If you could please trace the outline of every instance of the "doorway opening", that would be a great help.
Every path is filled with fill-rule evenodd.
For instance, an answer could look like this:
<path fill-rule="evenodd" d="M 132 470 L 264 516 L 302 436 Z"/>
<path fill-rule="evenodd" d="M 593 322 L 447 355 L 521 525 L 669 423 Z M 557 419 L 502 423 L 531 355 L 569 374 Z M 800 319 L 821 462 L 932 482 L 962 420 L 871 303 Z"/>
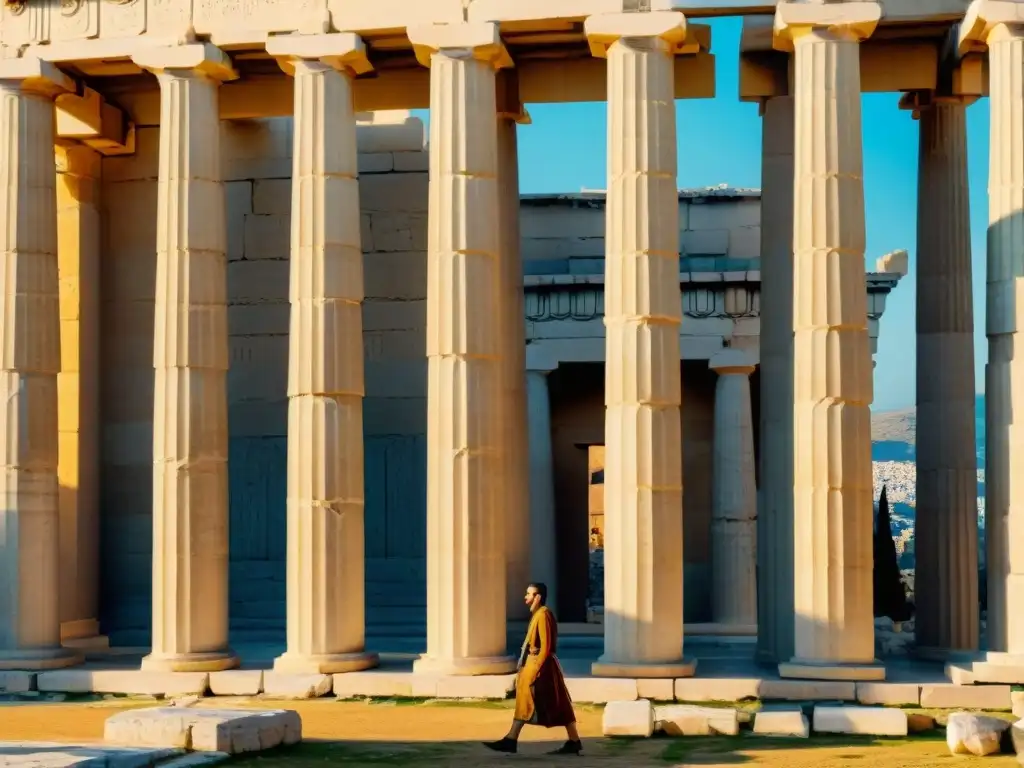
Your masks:
<path fill-rule="evenodd" d="M 605 528 L 604 497 L 605 445 L 592 445 L 587 447 L 588 455 L 588 549 L 589 553 L 588 572 L 588 583 L 586 607 L 586 623 L 603 624 L 604 610 L 604 532 Z"/>

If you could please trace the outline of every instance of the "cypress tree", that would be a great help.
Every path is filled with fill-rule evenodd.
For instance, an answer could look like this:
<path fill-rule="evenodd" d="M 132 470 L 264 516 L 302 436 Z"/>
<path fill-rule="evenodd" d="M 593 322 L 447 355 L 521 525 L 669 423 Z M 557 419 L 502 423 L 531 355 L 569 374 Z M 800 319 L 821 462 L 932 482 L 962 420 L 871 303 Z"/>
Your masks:
<path fill-rule="evenodd" d="M 888 617 L 895 623 L 909 620 L 912 614 L 899 568 L 895 544 L 892 536 L 889 504 L 885 486 L 883 486 L 879 500 L 874 535 L 873 592 L 875 617 Z"/>

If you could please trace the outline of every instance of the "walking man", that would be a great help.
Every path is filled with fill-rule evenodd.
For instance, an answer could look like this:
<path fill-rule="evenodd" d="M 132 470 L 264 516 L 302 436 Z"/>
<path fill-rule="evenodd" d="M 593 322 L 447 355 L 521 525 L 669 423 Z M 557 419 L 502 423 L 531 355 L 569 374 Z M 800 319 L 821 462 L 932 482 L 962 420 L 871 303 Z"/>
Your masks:
<path fill-rule="evenodd" d="M 523 727 L 528 724 L 549 728 L 565 726 L 568 738 L 564 745 L 550 754 L 581 754 L 582 744 L 578 733 L 574 711 L 561 668 L 556 656 L 558 631 L 556 617 L 546 605 L 547 589 L 546 584 L 534 582 L 527 587 L 525 601 L 532 614 L 520 655 L 515 685 L 516 701 L 513 722 L 507 735 L 498 741 L 485 742 L 485 746 L 497 752 L 513 753 L 517 751 L 518 739 Z"/>

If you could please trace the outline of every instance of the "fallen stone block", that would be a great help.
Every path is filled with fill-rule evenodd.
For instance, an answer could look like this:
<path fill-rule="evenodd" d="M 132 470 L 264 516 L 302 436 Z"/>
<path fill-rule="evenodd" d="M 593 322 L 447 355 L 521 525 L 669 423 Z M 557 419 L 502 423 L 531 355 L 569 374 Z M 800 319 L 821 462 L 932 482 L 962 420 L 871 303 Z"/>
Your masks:
<path fill-rule="evenodd" d="M 740 701 L 746 699 L 755 699 L 759 698 L 762 681 L 758 679 L 710 678 L 695 677 L 675 679 L 675 697 L 678 701 L 691 702 L 714 701 Z"/>
<path fill-rule="evenodd" d="M 118 713 L 105 720 L 104 741 L 129 746 L 164 747 L 233 754 L 261 751 L 301 742 L 301 720 L 297 712 L 289 710 L 243 710 L 191 709 L 160 707 Z"/>
<path fill-rule="evenodd" d="M 1009 736 L 1012 747 L 1020 762 L 1024 765 L 1024 721 L 1019 721 L 1011 726 L 1009 730 Z"/>
<path fill-rule="evenodd" d="M 0 692 L 5 693 L 25 693 L 35 690 L 36 677 L 36 673 L 24 671 L 0 671 Z"/>
<path fill-rule="evenodd" d="M 162 768 L 173 764 L 174 757 L 185 757 L 182 749 L 138 749 L 91 744 L 87 745 L 41 742 L 0 742 L 0 764 L 8 768 L 149 768 L 159 764 Z"/>
<path fill-rule="evenodd" d="M 694 706 L 690 705 L 663 705 L 654 708 L 655 730 L 674 736 L 738 735 L 739 731 L 739 719 L 736 709 Z"/>
<path fill-rule="evenodd" d="M 1011 705 L 1012 713 L 1018 718 L 1024 718 L 1024 691 L 1011 691 Z"/>
<path fill-rule="evenodd" d="M 628 678 L 571 677 L 566 679 L 566 684 L 573 702 L 590 703 L 607 703 L 617 701 L 635 701 L 638 697 L 636 680 Z"/>
<path fill-rule="evenodd" d="M 857 702 L 864 705 L 901 706 L 918 706 L 920 701 L 920 686 L 915 684 L 866 682 L 857 682 L 856 687 Z"/>
<path fill-rule="evenodd" d="M 907 717 L 909 733 L 920 733 L 934 730 L 937 726 L 936 718 L 926 714 L 920 713 L 909 713 Z"/>
<path fill-rule="evenodd" d="M 975 685 L 934 684 L 921 686 L 920 707 L 928 708 L 1009 710 L 1011 706 L 1011 687 L 1007 685 Z"/>
<path fill-rule="evenodd" d="M 654 709 L 649 700 L 637 700 L 635 701 L 612 701 L 605 706 L 602 718 L 602 731 L 604 736 L 637 737 L 650 737 L 654 730 Z"/>
<path fill-rule="evenodd" d="M 813 712 L 813 731 L 820 733 L 833 733 L 884 736 L 906 736 L 908 732 L 907 714 L 900 709 L 881 707 L 855 706 L 815 706 Z"/>
<path fill-rule="evenodd" d="M 159 672 L 136 670 L 106 670 L 67 669 L 37 673 L 36 688 L 41 691 L 71 693 L 100 693 L 159 696 L 193 695 L 204 696 L 208 687 L 209 674 L 202 672 Z"/>
<path fill-rule="evenodd" d="M 993 717 L 964 712 L 957 712 L 949 715 L 946 728 L 946 742 L 952 754 L 968 754 L 983 756 L 1000 752 L 1004 732 L 1011 726 L 1008 721 Z"/>
<path fill-rule="evenodd" d="M 438 678 L 435 696 L 442 699 L 495 699 L 502 700 L 506 698 L 506 693 L 515 679 L 514 673 L 506 675 L 458 676 L 443 676 Z"/>
<path fill-rule="evenodd" d="M 332 691 L 333 681 L 332 675 L 320 674 L 292 674 L 269 672 L 263 674 L 263 693 L 269 698 L 292 699 L 308 699 L 317 698 L 329 695 Z"/>
<path fill-rule="evenodd" d="M 764 709 L 754 714 L 753 733 L 758 735 L 808 738 L 810 733 L 810 725 L 808 719 L 798 707 L 791 709 Z"/>
<path fill-rule="evenodd" d="M 397 673 L 373 670 L 343 673 L 338 673 L 333 676 L 333 694 L 340 698 L 375 697 L 389 698 L 396 697 L 413 697 L 412 673 L 403 672 Z M 436 686 L 428 693 L 432 699 L 436 693 Z"/>
<path fill-rule="evenodd" d="M 254 696 L 263 692 L 263 678 L 264 672 L 260 670 L 228 670 L 210 673 L 209 678 L 209 688 L 213 695 L 220 696 Z"/>

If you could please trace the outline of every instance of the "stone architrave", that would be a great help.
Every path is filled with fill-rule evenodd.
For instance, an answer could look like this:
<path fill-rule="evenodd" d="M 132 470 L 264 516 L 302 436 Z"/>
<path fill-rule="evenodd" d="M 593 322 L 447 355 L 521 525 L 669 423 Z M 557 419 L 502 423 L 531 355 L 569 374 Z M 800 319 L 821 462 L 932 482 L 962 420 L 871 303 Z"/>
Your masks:
<path fill-rule="evenodd" d="M 496 103 L 496 70 L 509 62 L 495 23 L 419 26 L 407 30 L 419 60 L 431 69 L 430 164 L 427 312 L 428 399 L 427 514 L 427 651 L 414 664 L 415 672 L 458 675 L 502 674 L 514 670 L 516 661 L 507 655 L 506 617 L 505 476 L 507 453 L 502 429 L 505 398 L 502 387 L 503 357 L 511 353 L 501 335 L 508 292 L 503 289 L 499 203 Z"/>
<path fill-rule="evenodd" d="M 226 54 L 210 44 L 197 43 L 173 47 L 148 49 L 135 54 L 133 62 L 156 75 L 160 85 L 161 109 L 157 227 L 157 270 L 154 353 L 155 381 L 153 440 L 153 607 L 152 652 L 141 661 L 144 671 L 214 671 L 236 667 L 240 661 L 228 646 L 228 437 L 226 380 L 228 367 L 225 195 L 221 174 L 218 85 L 237 77 Z"/>
<path fill-rule="evenodd" d="M 817 4 L 789 2 L 778 5 L 775 17 L 775 46 L 793 52 L 794 135 L 794 448 L 794 659 L 779 665 L 780 676 L 817 679 L 884 679 L 885 669 L 875 661 L 872 591 L 872 488 L 870 406 L 873 394 L 864 261 L 865 233 L 861 132 L 860 40 L 870 35 L 881 16 L 881 6 L 873 2 Z"/>
<path fill-rule="evenodd" d="M 975 677 L 989 682 L 1024 684 L 1024 538 L 1024 423 L 1019 416 L 1024 407 L 1024 355 L 1019 355 L 1024 319 L 1022 303 L 1024 276 L 1024 139 L 1024 3 L 989 0 L 976 0 L 969 7 L 961 26 L 960 49 L 963 53 L 978 47 L 988 48 L 990 120 L 989 225 L 988 233 L 986 331 L 989 347 L 986 375 L 986 563 L 988 579 L 987 632 L 988 652 L 983 663 L 974 663 Z"/>
<path fill-rule="evenodd" d="M 593 53 L 607 59 L 609 155 L 606 232 L 605 322 L 606 330 L 605 515 L 605 551 L 604 653 L 591 668 L 595 676 L 685 677 L 694 675 L 695 662 L 683 659 L 683 500 L 680 406 L 679 330 L 681 322 L 676 134 L 673 55 L 686 36 L 685 18 L 679 12 L 591 16 L 584 25 Z"/>
<path fill-rule="evenodd" d="M 0 669 L 37 670 L 70 666 L 83 661 L 77 651 L 61 648 L 59 601 L 58 414 L 57 377 L 61 364 L 54 139 L 54 97 L 75 90 L 75 84 L 51 63 L 24 58 L 0 61 L 0 243 L 3 266 L 0 277 L 4 306 L 0 319 L 0 386 L 4 406 L 0 413 L 0 454 L 3 506 L 0 510 Z"/>
<path fill-rule="evenodd" d="M 518 124 L 530 122 L 519 96 L 517 73 L 512 68 L 499 72 L 496 91 L 500 242 L 501 289 L 504 293 L 501 335 L 503 371 L 501 375 L 503 401 L 501 410 L 506 454 L 504 503 L 505 511 L 507 615 L 509 619 L 527 620 L 529 616 L 523 598 L 528 581 L 542 579 L 533 573 L 531 554 L 537 543 L 530 535 L 529 474 L 527 416 L 523 267 L 520 249 Z M 551 591 L 554 585 L 544 582 Z"/>
<path fill-rule="evenodd" d="M 975 434 L 974 336 L 965 104 L 962 99 L 933 97 L 915 113 L 919 119 L 917 310 L 917 478 L 915 623 L 917 652 L 920 656 L 938 658 L 979 649 L 977 464 Z"/>
<path fill-rule="evenodd" d="M 287 651 L 275 660 L 275 672 L 325 674 L 363 670 L 378 665 L 378 654 L 365 652 L 363 399 L 364 395 L 362 327 L 363 273 L 355 116 L 352 91 L 353 75 L 371 70 L 362 40 L 352 33 L 311 36 L 284 36 L 268 40 L 267 49 L 294 78 L 294 111 L 290 278 L 291 320 L 289 352 L 288 497 L 287 502 Z"/>
<path fill-rule="evenodd" d="M 721 624 L 754 628 L 757 623 L 756 563 L 757 559 L 757 504 L 753 429 L 749 379 L 755 368 L 751 353 L 738 349 L 724 349 L 711 358 L 708 366 L 718 374 L 715 393 L 711 536 L 712 594 L 712 621 Z"/>
<path fill-rule="evenodd" d="M 794 97 L 781 95 L 764 101 L 762 135 L 761 255 L 762 267 L 760 334 L 760 480 L 757 527 L 757 657 L 759 661 L 777 663 L 793 657 L 793 346 L 793 183 Z"/>

